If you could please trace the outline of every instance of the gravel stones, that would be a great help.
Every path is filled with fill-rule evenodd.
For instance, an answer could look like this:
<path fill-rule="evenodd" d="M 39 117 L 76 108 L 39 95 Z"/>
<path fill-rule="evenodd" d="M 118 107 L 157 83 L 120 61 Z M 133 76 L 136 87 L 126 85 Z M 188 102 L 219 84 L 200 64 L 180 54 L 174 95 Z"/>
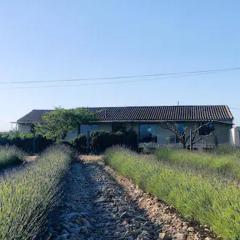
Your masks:
<path fill-rule="evenodd" d="M 101 166 L 94 162 L 86 162 L 82 163 L 74 163 L 67 177 L 64 192 L 65 196 L 58 209 L 53 212 L 49 220 L 47 237 L 44 239 L 55 239 L 59 240 L 68 239 L 86 239 L 91 240 L 124 239 L 135 240 L 133 239 L 144 240 L 157 239 L 161 228 L 157 223 L 153 223 L 146 217 L 145 212 L 136 205 L 128 196 L 123 189 Z"/>
<path fill-rule="evenodd" d="M 194 228 L 178 216 L 175 210 L 157 199 L 145 193 L 127 179 L 119 176 L 110 168 L 104 165 L 102 161 L 87 160 L 80 162 L 75 162 L 66 177 L 65 184 L 63 192 L 64 196 L 58 208 L 53 211 L 49 218 L 47 235 L 39 239 L 49 240 L 53 239 L 62 240 L 77 240 L 81 239 L 88 240 L 109 240 L 113 239 L 140 240 L 152 240 L 156 239 L 163 240 L 186 240 L 211 239 L 209 233 L 204 235 Z"/>

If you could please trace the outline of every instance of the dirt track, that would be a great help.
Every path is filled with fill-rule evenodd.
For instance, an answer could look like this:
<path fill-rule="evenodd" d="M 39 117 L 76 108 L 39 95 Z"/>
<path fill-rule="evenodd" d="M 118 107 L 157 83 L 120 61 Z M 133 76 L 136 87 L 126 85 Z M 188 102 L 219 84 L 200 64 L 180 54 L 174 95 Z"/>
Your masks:
<path fill-rule="evenodd" d="M 110 168 L 104 165 L 100 158 L 82 156 L 82 160 L 73 164 L 67 177 L 64 192 L 64 198 L 59 207 L 54 211 L 49 220 L 48 235 L 45 239 L 56 239 L 61 240 L 70 239 L 74 240 L 81 239 L 95 240 L 114 239 L 150 239 L 161 239 L 165 240 L 176 239 L 181 240 L 206 239 L 213 239 L 207 236 L 210 235 L 208 229 L 203 227 L 193 226 L 179 217 L 172 208 L 143 192 L 125 178 L 119 176 Z"/>

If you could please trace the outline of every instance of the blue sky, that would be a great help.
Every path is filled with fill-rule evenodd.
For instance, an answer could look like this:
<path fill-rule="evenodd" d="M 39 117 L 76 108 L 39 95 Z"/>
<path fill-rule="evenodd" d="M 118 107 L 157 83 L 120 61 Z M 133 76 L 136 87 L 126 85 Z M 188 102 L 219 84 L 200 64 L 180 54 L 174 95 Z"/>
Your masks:
<path fill-rule="evenodd" d="M 13 0 L 0 2 L 0 82 L 52 80 L 91 77 L 96 77 L 190 71 L 205 69 L 240 67 L 240 2 L 236 0 L 209 1 L 205 0 L 200 1 L 188 0 L 176 1 L 144 0 L 99 0 L 61 0 L 21 1 Z M 176 78 L 172 77 L 136 82 L 116 84 L 102 84 L 49 88 L 35 88 L 15 89 L 23 85 L 0 85 L 0 102 L 1 106 L 0 125 L 0 130 L 7 130 L 10 126 L 9 122 L 14 121 L 33 109 L 47 109 L 56 107 L 103 106 L 148 105 L 176 105 L 178 101 L 183 105 L 204 104 L 227 104 L 232 108 L 237 124 L 240 124 L 240 71 L 235 71 L 196 76 L 189 76 Z M 47 86 L 46 82 L 27 86 Z M 48 85 L 61 85 L 54 83 Z"/>

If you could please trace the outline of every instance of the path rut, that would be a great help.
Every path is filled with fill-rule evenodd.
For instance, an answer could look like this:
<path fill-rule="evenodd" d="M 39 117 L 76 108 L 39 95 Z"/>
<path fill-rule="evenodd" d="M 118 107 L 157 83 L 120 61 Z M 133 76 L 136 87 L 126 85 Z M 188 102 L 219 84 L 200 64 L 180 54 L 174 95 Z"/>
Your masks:
<path fill-rule="evenodd" d="M 127 179 L 118 175 L 110 167 L 105 166 L 101 158 L 93 159 L 88 156 L 84 156 L 84 161 L 80 161 L 73 163 L 71 168 L 66 177 L 63 192 L 63 198 L 58 207 L 51 214 L 49 218 L 46 235 L 39 239 L 48 240 L 82 240 L 107 240 L 111 239 L 142 240 L 202 240 L 207 240 L 216 239 L 216 236 L 210 231 L 208 227 L 186 221 L 179 216 L 175 210 L 163 202 L 144 192 Z"/>

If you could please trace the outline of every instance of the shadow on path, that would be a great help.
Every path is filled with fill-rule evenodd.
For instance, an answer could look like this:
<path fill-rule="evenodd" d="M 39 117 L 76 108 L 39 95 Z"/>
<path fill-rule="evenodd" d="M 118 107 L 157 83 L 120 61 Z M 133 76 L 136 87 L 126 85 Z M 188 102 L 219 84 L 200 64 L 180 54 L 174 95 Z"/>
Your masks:
<path fill-rule="evenodd" d="M 140 209 L 135 202 L 132 201 L 122 187 L 97 163 L 93 161 L 88 161 L 73 164 L 66 178 L 66 182 L 64 188 L 64 197 L 59 206 L 50 216 L 48 230 L 48 236 L 42 239 L 86 239 L 90 240 L 125 239 L 136 239 L 140 240 L 147 239 L 158 239 L 159 233 L 161 227 L 151 222 L 148 218 L 144 210 Z"/>

